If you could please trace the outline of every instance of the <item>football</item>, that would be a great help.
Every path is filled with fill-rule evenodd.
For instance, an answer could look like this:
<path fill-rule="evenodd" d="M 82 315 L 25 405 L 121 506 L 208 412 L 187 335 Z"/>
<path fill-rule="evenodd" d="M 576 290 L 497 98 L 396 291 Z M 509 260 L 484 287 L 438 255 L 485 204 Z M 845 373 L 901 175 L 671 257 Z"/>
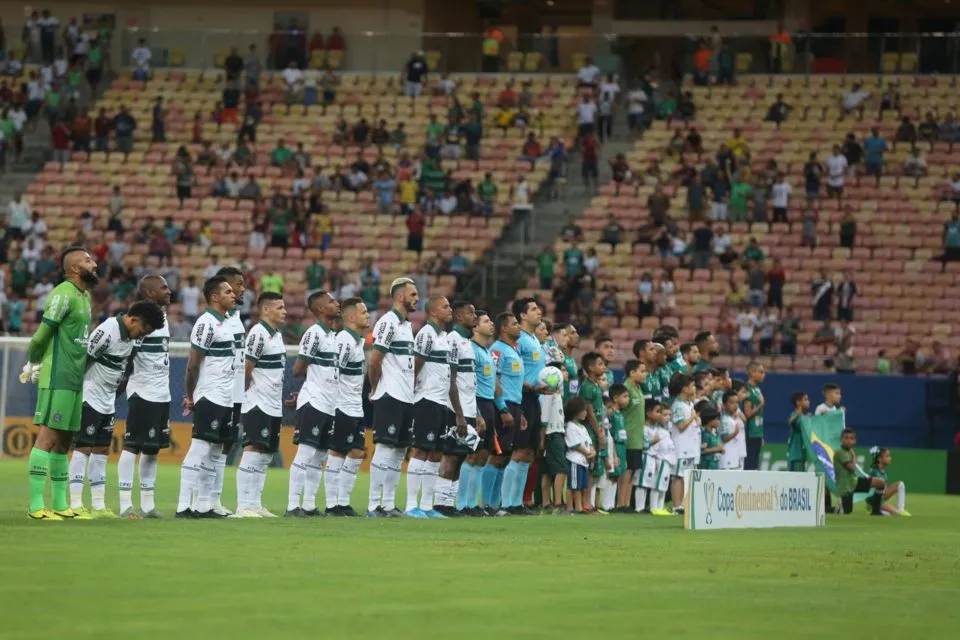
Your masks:
<path fill-rule="evenodd" d="M 538 384 L 552 391 L 559 390 L 563 382 L 563 377 L 561 371 L 555 367 L 548 366 L 541 371 L 538 377 Z"/>

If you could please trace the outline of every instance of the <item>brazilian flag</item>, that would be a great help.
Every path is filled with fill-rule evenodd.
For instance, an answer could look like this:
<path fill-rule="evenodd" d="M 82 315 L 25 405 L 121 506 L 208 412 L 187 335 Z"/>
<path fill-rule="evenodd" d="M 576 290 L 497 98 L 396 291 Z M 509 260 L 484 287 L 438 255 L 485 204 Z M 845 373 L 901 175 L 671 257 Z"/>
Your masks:
<path fill-rule="evenodd" d="M 839 410 L 817 416 L 804 416 L 799 419 L 798 423 L 802 431 L 808 462 L 814 464 L 814 471 L 824 476 L 827 490 L 836 495 L 836 477 L 833 462 L 834 452 L 840 447 L 841 435 L 845 427 L 845 411 Z M 866 498 L 868 494 L 855 494 L 854 501 L 858 502 Z"/>

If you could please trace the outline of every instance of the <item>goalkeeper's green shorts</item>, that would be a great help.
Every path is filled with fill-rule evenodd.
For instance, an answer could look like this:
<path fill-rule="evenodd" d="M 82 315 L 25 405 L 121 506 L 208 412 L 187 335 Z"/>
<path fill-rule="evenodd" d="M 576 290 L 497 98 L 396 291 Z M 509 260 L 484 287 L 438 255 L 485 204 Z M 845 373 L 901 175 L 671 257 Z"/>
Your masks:
<path fill-rule="evenodd" d="M 75 432 L 80 431 L 82 410 L 82 393 L 77 391 L 58 389 L 38 389 L 38 396 L 34 420 L 34 424 L 45 426 L 57 430 Z"/>

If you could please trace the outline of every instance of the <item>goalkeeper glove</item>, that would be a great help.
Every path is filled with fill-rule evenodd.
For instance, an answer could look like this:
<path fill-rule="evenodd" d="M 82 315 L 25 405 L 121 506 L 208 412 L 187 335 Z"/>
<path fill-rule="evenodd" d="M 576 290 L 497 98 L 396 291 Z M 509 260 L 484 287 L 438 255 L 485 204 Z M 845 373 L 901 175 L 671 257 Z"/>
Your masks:
<path fill-rule="evenodd" d="M 19 379 L 22 384 L 35 383 L 38 381 L 41 368 L 41 364 L 37 363 L 36 364 L 27 362 L 24 366 L 20 375 L 19 374 Z"/>

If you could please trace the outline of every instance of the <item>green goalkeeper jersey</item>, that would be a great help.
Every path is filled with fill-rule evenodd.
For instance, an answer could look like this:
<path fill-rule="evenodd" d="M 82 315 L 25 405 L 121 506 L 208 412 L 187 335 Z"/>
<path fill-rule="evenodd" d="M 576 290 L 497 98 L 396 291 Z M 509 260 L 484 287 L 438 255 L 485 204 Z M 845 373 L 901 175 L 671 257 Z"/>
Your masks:
<path fill-rule="evenodd" d="M 70 281 L 64 281 L 53 289 L 46 301 L 42 322 L 53 330 L 53 337 L 47 343 L 41 362 L 42 366 L 38 383 L 39 389 L 58 389 L 82 392 L 87 352 L 87 342 L 91 318 L 91 298 L 89 292 L 83 291 Z"/>

